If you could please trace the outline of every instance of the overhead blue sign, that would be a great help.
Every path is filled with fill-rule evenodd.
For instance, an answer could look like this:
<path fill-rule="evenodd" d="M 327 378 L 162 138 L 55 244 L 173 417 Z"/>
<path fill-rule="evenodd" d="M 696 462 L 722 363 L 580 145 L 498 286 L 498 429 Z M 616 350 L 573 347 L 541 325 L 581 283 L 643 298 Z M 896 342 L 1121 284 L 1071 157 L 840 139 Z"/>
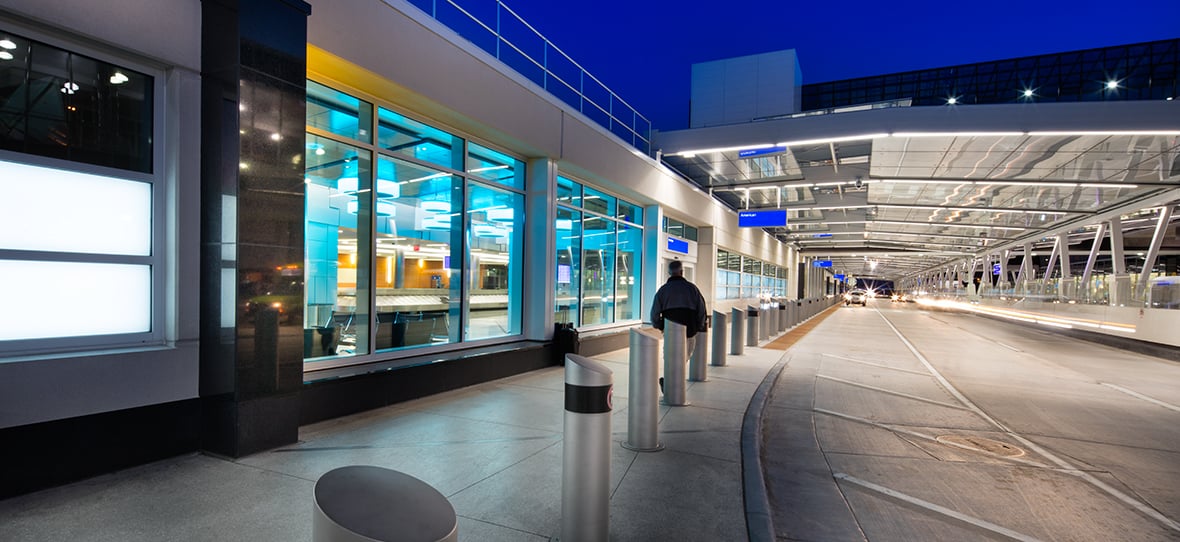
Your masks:
<path fill-rule="evenodd" d="M 820 233 L 816 234 L 812 234 L 814 238 L 828 238 L 832 237 L 832 233 Z"/>
<path fill-rule="evenodd" d="M 833 262 L 830 260 L 818 260 L 813 262 L 813 266 L 819 268 L 831 268 Z"/>
<path fill-rule="evenodd" d="M 739 227 L 783 227 L 787 225 L 787 214 L 785 209 L 777 209 L 773 210 L 753 211 L 739 211 Z"/>
<path fill-rule="evenodd" d="M 841 281 L 845 280 L 846 276 L 843 274 L 835 274 L 834 277 L 837 280 Z"/>
<path fill-rule="evenodd" d="M 689 248 L 688 242 L 683 240 L 677 239 L 670 236 L 667 239 L 667 250 L 684 254 L 688 254 Z"/>
<path fill-rule="evenodd" d="M 1001 265 L 997 263 L 998 264 L 993 264 L 993 275 L 1000 275 L 1001 271 Z"/>
<path fill-rule="evenodd" d="M 787 147 L 770 147 L 772 148 L 740 150 L 738 154 L 739 158 L 745 158 L 768 154 L 780 153 L 786 151 Z"/>

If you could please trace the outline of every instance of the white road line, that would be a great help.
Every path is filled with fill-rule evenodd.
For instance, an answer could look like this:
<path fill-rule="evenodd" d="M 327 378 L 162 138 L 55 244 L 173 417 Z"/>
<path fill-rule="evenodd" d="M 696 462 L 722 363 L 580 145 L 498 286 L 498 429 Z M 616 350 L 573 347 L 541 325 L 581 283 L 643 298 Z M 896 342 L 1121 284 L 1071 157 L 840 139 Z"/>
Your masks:
<path fill-rule="evenodd" d="M 923 397 L 904 393 L 864 384 L 835 377 L 818 374 L 815 376 L 819 378 L 866 389 L 927 403 L 947 408 L 969 411 L 971 410 L 960 405 L 941 402 Z"/>
<path fill-rule="evenodd" d="M 1140 399 L 1174 411 L 1180 412 L 1180 407 L 1163 401 L 1161 401 L 1134 391 L 1117 385 L 1104 382 L 1101 382 L 1102 385 L 1112 388 L 1116 390 Z"/>
<path fill-rule="evenodd" d="M 1008 345 L 1004 343 L 998 342 L 994 343 L 1015 352 L 1021 352 L 1023 351 L 1013 346 Z"/>
<path fill-rule="evenodd" d="M 907 435 L 935 443 L 989 456 L 998 459 L 1005 460 L 1043 469 L 1059 470 L 1042 463 L 1023 457 L 1006 456 L 961 444 L 953 441 L 940 441 L 935 436 L 908 429 L 885 424 L 862 418 L 815 407 L 814 411 L 820 413 L 879 428 L 896 433 Z"/>
<path fill-rule="evenodd" d="M 978 528 L 1016 540 L 1024 542 L 1040 542 L 1040 539 L 1026 535 L 1007 528 L 978 518 L 972 517 L 944 507 L 849 475 L 844 473 L 834 473 L 835 479 L 842 480 L 928 510 L 940 514 L 950 517 Z"/>
<path fill-rule="evenodd" d="M 1013 438 L 1030 450 L 1034 451 L 1063 469 L 1063 471 L 1079 477 L 1145 515 L 1176 531 L 1180 531 L 1180 523 L 1166 516 L 1154 509 L 1083 471 L 1008 428 L 997 420 L 993 418 L 964 396 L 937 371 L 932 365 L 882 313 L 882 318 L 903 343 L 940 383 L 945 389 L 976 414 Z"/>
<path fill-rule="evenodd" d="M 821 353 L 821 356 L 825 357 L 829 357 L 845 361 L 871 366 L 882 368 L 890 370 L 924 376 L 930 376 L 929 373 L 920 371 L 894 367 L 886 365 L 848 357 L 825 353 Z"/>

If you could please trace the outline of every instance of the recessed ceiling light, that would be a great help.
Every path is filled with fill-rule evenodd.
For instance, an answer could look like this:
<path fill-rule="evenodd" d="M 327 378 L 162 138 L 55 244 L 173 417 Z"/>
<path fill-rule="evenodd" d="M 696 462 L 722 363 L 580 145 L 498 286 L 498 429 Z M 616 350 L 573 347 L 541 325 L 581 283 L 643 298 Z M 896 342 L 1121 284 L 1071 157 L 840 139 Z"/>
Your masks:
<path fill-rule="evenodd" d="M 953 97 L 947 99 L 947 104 L 949 105 L 953 105 L 957 104 L 957 98 Z"/>
<path fill-rule="evenodd" d="M 2 39 L 0 42 L 0 48 L 11 50 L 17 48 L 16 44 L 12 41 L 8 39 Z"/>
<path fill-rule="evenodd" d="M 1023 91 L 1023 96 L 1026 97 L 1032 97 L 1034 94 L 1033 90 L 1029 89 L 1027 89 Z"/>
<path fill-rule="evenodd" d="M 6 51 L 0 51 L 0 59 L 5 60 L 12 60 L 14 57 L 10 52 Z"/>
<path fill-rule="evenodd" d="M 1115 89 L 1119 86 L 1117 81 L 1111 80 L 1106 83 L 1106 88 L 1111 90 Z"/>

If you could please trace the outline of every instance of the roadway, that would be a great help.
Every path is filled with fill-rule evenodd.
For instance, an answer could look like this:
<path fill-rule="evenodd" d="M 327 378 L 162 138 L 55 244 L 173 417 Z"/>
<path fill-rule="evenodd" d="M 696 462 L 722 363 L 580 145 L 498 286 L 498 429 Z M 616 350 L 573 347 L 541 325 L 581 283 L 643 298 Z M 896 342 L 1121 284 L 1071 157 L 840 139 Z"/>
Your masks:
<path fill-rule="evenodd" d="M 1124 540 L 1180 540 L 1180 364 L 1061 336 L 1041 329 L 959 313 L 924 310 L 913 304 L 873 300 L 865 307 L 841 307 L 790 349 L 763 416 L 762 460 L 776 537 L 780 540 L 966 540 L 989 539 L 1097 541 Z"/>

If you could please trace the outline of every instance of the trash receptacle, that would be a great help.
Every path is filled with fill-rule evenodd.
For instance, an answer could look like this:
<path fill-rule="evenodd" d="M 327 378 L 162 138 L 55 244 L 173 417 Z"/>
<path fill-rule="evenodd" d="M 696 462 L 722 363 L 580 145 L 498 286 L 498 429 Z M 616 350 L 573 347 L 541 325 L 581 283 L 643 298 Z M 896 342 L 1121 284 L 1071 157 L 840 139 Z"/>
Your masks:
<path fill-rule="evenodd" d="M 557 364 L 564 365 L 566 354 L 578 354 L 580 345 L 579 333 L 572 323 L 567 322 L 565 323 L 556 323 L 555 327 L 553 343 L 553 359 Z"/>

